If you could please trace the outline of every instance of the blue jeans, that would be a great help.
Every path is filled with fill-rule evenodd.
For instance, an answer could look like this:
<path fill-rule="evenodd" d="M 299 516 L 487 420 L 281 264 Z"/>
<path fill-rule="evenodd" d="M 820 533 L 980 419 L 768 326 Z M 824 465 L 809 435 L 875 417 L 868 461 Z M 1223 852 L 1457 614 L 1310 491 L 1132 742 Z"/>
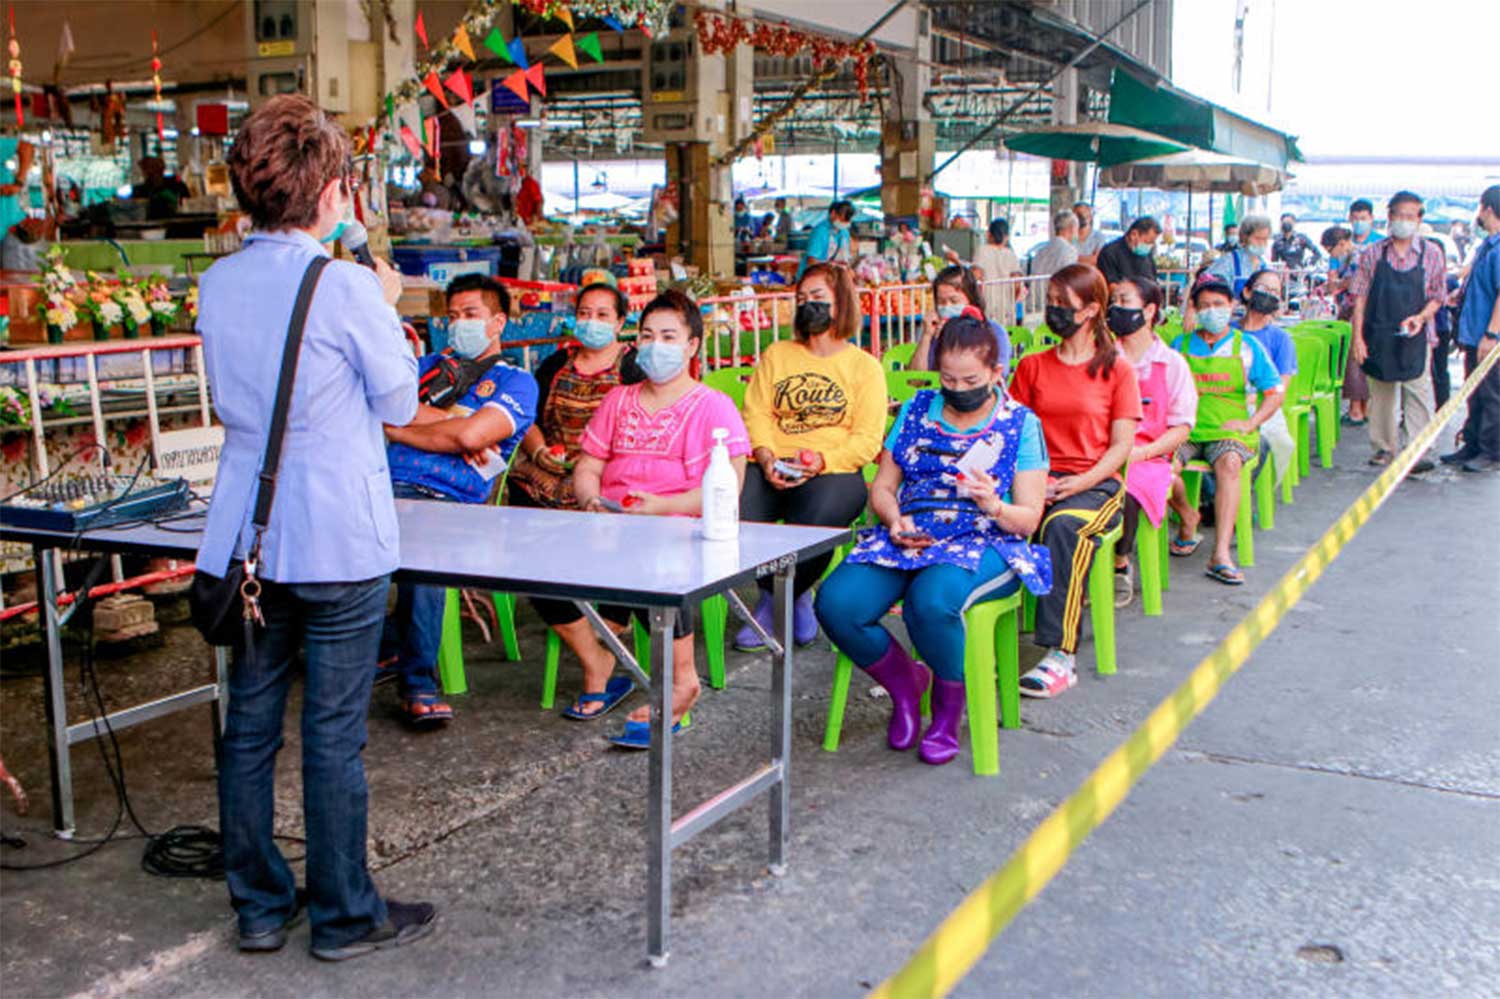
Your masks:
<path fill-rule="evenodd" d="M 892 638 L 880 622 L 898 601 L 903 601 L 902 617 L 919 658 L 943 681 L 962 681 L 966 633 L 963 613 L 971 604 L 1014 594 L 1021 585 L 999 554 L 988 548 L 973 572 L 953 565 L 934 565 L 915 571 L 844 562 L 819 586 L 815 607 L 819 621 L 833 644 L 861 668 L 872 665 L 886 653 Z"/>
<path fill-rule="evenodd" d="M 387 623 L 383 644 L 398 656 L 397 672 L 402 697 L 436 694 L 440 691 L 437 657 L 441 641 L 447 586 L 398 581 L 395 612 Z M 393 483 L 394 497 L 400 499 L 439 500 L 434 494 L 410 483 Z"/>
<path fill-rule="evenodd" d="M 295 878 L 273 838 L 275 757 L 281 747 L 285 706 L 301 648 L 305 664 L 304 699 L 301 724 L 306 850 L 306 872 L 313 947 L 339 947 L 362 937 L 387 920 L 386 906 L 377 893 L 366 864 L 367 785 L 361 755 L 367 739 L 367 715 L 389 581 L 382 577 L 364 582 L 280 585 L 268 582 L 262 602 L 267 626 L 251 655 L 238 649 L 230 675 L 227 720 L 218 762 L 220 814 L 227 882 L 242 933 L 259 933 L 281 926 L 295 911 Z"/>

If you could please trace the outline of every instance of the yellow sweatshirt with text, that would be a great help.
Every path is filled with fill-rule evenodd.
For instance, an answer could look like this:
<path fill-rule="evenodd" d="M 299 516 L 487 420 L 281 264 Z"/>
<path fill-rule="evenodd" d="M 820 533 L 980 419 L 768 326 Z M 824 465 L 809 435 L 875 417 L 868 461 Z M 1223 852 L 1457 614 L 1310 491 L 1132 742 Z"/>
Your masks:
<path fill-rule="evenodd" d="M 879 456 L 887 415 L 887 388 L 882 364 L 867 352 L 851 344 L 830 357 L 817 356 L 798 340 L 785 340 L 769 345 L 763 352 L 746 390 L 743 415 L 753 448 L 767 447 L 780 458 L 793 459 L 803 448 L 821 453 L 829 473 L 857 473 Z"/>

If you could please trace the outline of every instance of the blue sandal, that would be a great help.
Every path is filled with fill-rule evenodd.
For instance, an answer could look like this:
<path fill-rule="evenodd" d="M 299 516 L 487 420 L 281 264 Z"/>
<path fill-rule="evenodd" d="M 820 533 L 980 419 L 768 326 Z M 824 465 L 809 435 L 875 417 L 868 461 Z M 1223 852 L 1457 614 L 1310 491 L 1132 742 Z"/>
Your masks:
<path fill-rule="evenodd" d="M 573 704 L 561 711 L 563 718 L 586 721 L 604 717 L 635 689 L 633 680 L 627 676 L 613 676 L 607 682 L 605 690 L 601 693 L 584 693 L 579 695 Z M 590 703 L 598 703 L 602 705 L 597 711 L 587 712 L 580 710 L 581 706 Z"/>
<path fill-rule="evenodd" d="M 651 731 L 649 722 L 627 720 L 623 731 L 620 735 L 608 738 L 609 742 L 619 748 L 631 750 L 648 750 L 650 746 Z M 685 713 L 683 718 L 673 725 L 671 731 L 674 736 L 691 727 L 690 713 Z"/>

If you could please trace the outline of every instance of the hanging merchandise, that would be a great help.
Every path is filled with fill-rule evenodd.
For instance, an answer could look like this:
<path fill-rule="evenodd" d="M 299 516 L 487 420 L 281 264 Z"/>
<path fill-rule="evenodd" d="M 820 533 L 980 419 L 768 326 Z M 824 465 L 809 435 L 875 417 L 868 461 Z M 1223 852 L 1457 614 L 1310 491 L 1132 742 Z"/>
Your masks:
<path fill-rule="evenodd" d="M 845 42 L 798 30 L 783 22 L 775 24 L 700 10 L 694 16 L 702 52 L 706 55 L 727 52 L 743 44 L 748 44 L 770 55 L 788 59 L 806 55 L 811 55 L 815 71 L 850 61 L 862 102 L 869 99 L 869 60 L 877 53 L 873 41 Z"/>
<path fill-rule="evenodd" d="M 156 126 L 159 146 L 164 140 L 164 125 L 163 114 L 160 108 L 162 100 L 162 85 L 160 73 L 162 62 L 159 56 L 159 44 L 157 31 L 152 29 L 152 53 L 151 66 L 153 75 L 152 79 L 154 90 L 154 100 L 157 105 L 156 118 Z"/>
<path fill-rule="evenodd" d="M 502 127 L 496 133 L 494 138 L 495 144 L 495 176 L 500 177 L 509 176 L 511 172 L 509 160 L 512 154 L 509 130 Z"/>
<path fill-rule="evenodd" d="M 423 123 L 426 139 L 426 146 L 427 152 L 436 167 L 440 164 L 440 157 L 441 147 L 440 143 L 441 125 L 437 118 L 426 118 Z"/>
<path fill-rule="evenodd" d="M 510 130 L 512 154 L 516 165 L 523 165 L 527 162 L 528 153 L 529 133 L 519 125 L 513 125 Z"/>
<path fill-rule="evenodd" d="M 9 7 L 9 38 L 8 42 L 9 64 L 17 128 L 24 127 L 22 72 L 23 68 L 20 56 L 20 46 L 16 36 L 14 6 Z"/>

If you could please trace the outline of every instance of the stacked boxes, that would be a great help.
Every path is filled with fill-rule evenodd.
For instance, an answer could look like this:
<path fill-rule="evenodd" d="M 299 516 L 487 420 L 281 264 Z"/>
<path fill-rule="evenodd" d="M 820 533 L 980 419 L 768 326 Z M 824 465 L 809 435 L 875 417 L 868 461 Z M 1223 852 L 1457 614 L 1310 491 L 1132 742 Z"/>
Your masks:
<path fill-rule="evenodd" d="M 628 297 L 630 313 L 635 314 L 645 307 L 657 293 L 657 282 L 652 261 L 648 259 L 630 260 L 628 276 L 618 280 L 618 285 L 621 291 Z"/>

